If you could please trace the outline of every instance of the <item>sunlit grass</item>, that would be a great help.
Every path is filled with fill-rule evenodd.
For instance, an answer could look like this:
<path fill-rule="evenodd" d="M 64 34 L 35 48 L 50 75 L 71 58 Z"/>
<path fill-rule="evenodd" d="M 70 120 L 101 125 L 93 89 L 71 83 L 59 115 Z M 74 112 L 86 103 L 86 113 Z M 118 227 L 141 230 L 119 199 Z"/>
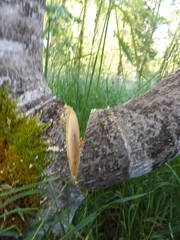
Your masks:
<path fill-rule="evenodd" d="M 108 75 L 100 78 L 99 81 L 98 88 L 97 85 L 96 75 L 91 84 L 90 92 L 85 85 L 85 79 L 82 75 L 79 79 L 79 77 L 74 70 L 70 68 L 65 75 L 58 75 L 58 73 L 52 73 L 49 80 L 49 84 L 54 93 L 58 98 L 63 100 L 69 105 L 73 107 L 76 112 L 78 116 L 80 125 L 81 133 L 84 134 L 84 133 L 89 116 L 91 110 L 95 108 L 102 108 L 111 107 L 126 101 L 136 95 L 137 91 L 136 83 L 130 82 L 129 85 L 123 83 L 120 78 L 115 78 L 109 79 Z M 89 98 L 86 97 L 89 92 Z"/>

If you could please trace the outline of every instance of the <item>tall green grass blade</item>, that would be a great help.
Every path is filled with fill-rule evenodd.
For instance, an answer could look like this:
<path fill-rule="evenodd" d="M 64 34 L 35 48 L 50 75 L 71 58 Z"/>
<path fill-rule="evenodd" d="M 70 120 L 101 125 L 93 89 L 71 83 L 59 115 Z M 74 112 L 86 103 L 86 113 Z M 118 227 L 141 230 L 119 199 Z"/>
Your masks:
<path fill-rule="evenodd" d="M 54 177 L 49 177 L 39 182 L 32 184 L 25 185 L 21 187 L 16 188 L 12 188 L 11 190 L 4 192 L 0 194 L 0 198 L 3 197 L 17 193 L 25 190 L 34 188 L 40 185 L 40 184 L 44 184 L 50 182 L 55 181 L 61 178 L 56 176 Z M 1 187 L 3 185 L 0 185 L 0 189 Z"/>
<path fill-rule="evenodd" d="M 5 240 L 6 239 L 10 239 L 8 238 L 13 239 L 19 239 L 21 236 L 21 234 L 19 234 L 16 232 L 7 230 L 6 232 L 1 232 L 1 229 L 0 231 L 0 235 L 1 239 Z"/>
<path fill-rule="evenodd" d="M 128 60 L 133 64 L 133 61 L 132 54 L 129 47 L 127 43 L 125 43 L 125 42 L 118 34 L 117 37 L 119 42 L 119 46 L 120 45 Z"/>
<path fill-rule="evenodd" d="M 1 204 L 0 205 L 0 209 L 4 208 L 5 207 L 11 203 L 15 201 L 24 197 L 31 196 L 29 195 L 42 194 L 43 192 L 43 190 L 38 189 L 40 190 L 34 189 L 36 190 L 31 190 L 19 193 L 19 194 L 14 195 L 14 196 L 9 198 L 6 200 Z"/>
<path fill-rule="evenodd" d="M 7 212 L 4 212 L 6 213 L 0 215 L 0 218 L 5 218 L 10 215 L 16 214 L 16 213 L 20 214 L 24 214 L 24 213 L 26 214 L 33 215 L 35 211 L 38 211 L 38 208 L 16 208 Z"/>
<path fill-rule="evenodd" d="M 164 164 L 170 169 L 173 174 L 175 178 L 176 180 L 177 178 L 177 180 L 180 185 L 180 178 L 174 169 L 167 163 Z"/>
<path fill-rule="evenodd" d="M 104 36 L 102 48 L 100 60 L 100 64 L 98 72 L 97 82 L 97 86 L 96 86 L 98 89 L 99 85 L 100 77 L 102 70 L 103 59 L 105 51 L 105 47 L 107 34 L 108 33 L 109 21 L 111 14 L 112 8 L 113 10 L 114 1 L 110 1 L 109 4 L 108 10 L 106 16 L 105 22 L 104 25 L 105 27 Z"/>
<path fill-rule="evenodd" d="M 139 194 L 133 196 L 125 197 L 112 201 L 110 204 L 124 203 L 135 200 L 140 199 L 150 194 L 149 193 L 149 192 L 145 193 Z M 117 194 L 118 196 L 118 191 Z"/>
<path fill-rule="evenodd" d="M 78 233 L 78 232 L 89 224 L 93 222 L 97 217 L 99 214 L 99 212 L 97 211 L 91 214 L 80 222 L 79 224 L 75 226 L 71 226 L 71 227 L 70 231 L 66 233 L 63 237 L 59 238 L 59 240 L 68 240 L 74 238 L 72 237 Z"/>
<path fill-rule="evenodd" d="M 39 225 L 31 238 L 31 240 L 35 240 L 39 233 L 41 229 L 45 223 L 46 220 L 48 216 L 51 209 L 52 208 L 49 208 L 45 215 L 42 219 Z"/>

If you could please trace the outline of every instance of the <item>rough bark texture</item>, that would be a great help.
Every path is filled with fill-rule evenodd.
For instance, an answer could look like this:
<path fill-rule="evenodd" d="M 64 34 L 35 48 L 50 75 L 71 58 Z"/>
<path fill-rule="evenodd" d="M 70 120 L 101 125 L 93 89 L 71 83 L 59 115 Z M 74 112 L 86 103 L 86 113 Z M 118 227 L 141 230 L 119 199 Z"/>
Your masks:
<path fill-rule="evenodd" d="M 43 102 L 50 95 L 50 91 L 44 81 L 42 74 L 42 41 L 43 19 L 43 13 L 44 1 L 38 1 L 6 0 L 0 0 L 0 45 L 1 53 L 0 64 L 1 82 L 8 79 L 11 92 L 20 97 L 19 105 L 27 106 L 29 109 L 33 104 L 33 102 L 43 98 Z"/>
<path fill-rule="evenodd" d="M 58 147 L 59 151 L 58 150 L 53 158 L 61 158 L 63 167 L 67 170 L 62 169 L 68 176 L 68 169 L 65 148 L 65 121 L 63 121 L 66 115 L 63 102 L 58 100 L 52 96 L 49 88 L 44 80 L 42 72 L 42 40 L 43 18 L 44 1 L 40 0 L 23 1 L 19 0 L 13 1 L 1 0 L 0 5 L 0 86 L 5 82 L 8 82 L 9 90 L 13 96 L 18 97 L 18 107 L 27 115 L 32 115 L 36 113 L 41 113 L 41 120 L 45 122 L 51 121 L 51 125 L 47 131 L 47 136 L 50 141 L 50 147 Z"/>
<path fill-rule="evenodd" d="M 44 79 L 42 72 L 42 48 L 43 42 L 42 37 L 43 23 L 44 7 L 45 1 L 41 0 L 1 0 L 0 3 L 0 86 L 5 84 L 8 85 L 9 91 L 13 96 L 18 97 L 18 108 L 27 115 L 32 115 L 39 112 L 43 122 L 49 122 L 51 123 L 46 133 L 46 136 L 49 142 L 48 156 L 55 161 L 53 163 L 46 171 L 48 175 L 54 174 L 70 179 L 70 173 L 66 155 L 65 136 L 65 120 L 66 114 L 63 102 L 58 100 L 51 95 L 51 92 Z M 63 191 L 64 185 L 64 181 L 60 180 L 52 183 L 52 186 L 47 189 L 47 194 L 50 198 L 49 203 L 48 203 L 51 208 L 50 214 L 52 215 L 56 213 L 66 206 L 68 206 L 74 210 L 82 197 L 81 196 L 74 185 L 68 185 L 68 188 Z M 57 202 L 55 205 L 53 196 L 57 196 Z"/>
<path fill-rule="evenodd" d="M 134 177 L 146 174 L 159 165 L 176 156 L 180 153 L 180 69 L 159 83 L 156 87 L 145 94 L 122 105 L 110 109 L 100 110 L 96 110 L 91 113 L 86 132 L 85 141 L 80 160 L 77 179 L 76 179 L 79 186 L 84 189 L 94 189 L 96 190 L 106 188 L 123 180 Z"/>

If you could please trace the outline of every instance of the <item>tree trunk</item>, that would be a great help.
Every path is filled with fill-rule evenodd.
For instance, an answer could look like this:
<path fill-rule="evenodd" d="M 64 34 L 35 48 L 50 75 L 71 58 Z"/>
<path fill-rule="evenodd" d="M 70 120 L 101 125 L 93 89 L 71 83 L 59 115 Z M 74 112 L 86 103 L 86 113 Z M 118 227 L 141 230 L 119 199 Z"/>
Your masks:
<path fill-rule="evenodd" d="M 126 179 L 146 174 L 165 162 L 177 156 L 180 152 L 180 69 L 162 81 L 153 89 L 149 91 L 145 94 L 115 108 L 100 110 L 96 110 L 91 113 L 86 132 L 85 140 L 83 148 L 76 178 L 76 182 L 81 188 L 95 190 L 106 188 L 110 186 Z"/>
<path fill-rule="evenodd" d="M 57 175 L 62 178 L 51 183 L 51 186 L 47 185 L 47 189 L 46 193 L 49 198 L 47 205 L 51 208 L 50 214 L 51 216 L 58 213 L 63 208 L 68 206 L 71 210 L 71 218 L 75 209 L 81 200 L 82 196 L 74 185 L 70 184 L 65 188 L 65 181 L 61 179 L 71 179 L 70 174 L 67 157 L 65 140 L 66 110 L 64 107 L 64 102 L 58 100 L 52 96 L 51 92 L 44 79 L 42 71 L 42 42 L 44 7 L 45 1 L 41 0 L 1 0 L 0 3 L 0 87 L 3 85 L 8 85 L 8 89 L 12 96 L 18 97 L 18 108 L 27 115 L 33 115 L 40 112 L 42 122 L 49 122 L 51 123 L 45 134 L 49 141 L 48 156 L 54 160 L 51 166 L 45 171 L 49 175 Z M 57 196 L 58 200 L 55 205 L 53 196 Z"/>
<path fill-rule="evenodd" d="M 111 109 L 100 110 L 96 110 L 91 113 L 81 154 L 80 160 L 77 159 L 78 154 L 67 154 L 71 157 L 76 159 L 70 159 L 70 168 L 73 173 L 73 177 L 80 187 L 86 189 L 102 189 L 126 179 L 148 173 L 157 166 L 174 157 L 180 153 L 180 71 L 178 71 L 159 84 L 158 86 L 144 95 L 132 100 L 125 104 Z M 18 106 L 25 114 L 29 115 L 40 112 L 42 121 L 46 122 L 50 121 L 51 125 L 47 130 L 46 135 L 49 140 L 50 144 L 49 150 L 57 150 L 49 152 L 49 156 L 54 159 L 53 165 L 47 170 L 48 174 L 54 173 L 70 178 L 70 172 L 66 155 L 65 128 L 67 121 L 65 118 L 74 119 L 74 114 L 70 109 L 70 117 L 64 107 L 64 103 L 53 97 L 42 75 L 42 32 L 44 0 L 1 0 L 0 6 L 0 86 L 8 80 L 10 93 L 19 97 L 19 102 Z M 66 192 L 67 196 L 64 201 L 59 207 L 60 209 L 65 203 L 74 205 L 80 195 L 76 192 L 75 188 L 70 187 L 70 191 Z M 63 185 L 62 180 L 55 185 L 54 189 L 60 192 Z M 76 139 L 74 147 L 69 147 L 70 151 L 74 149 L 79 150 L 79 140 Z M 68 132 L 70 141 L 74 139 L 74 127 Z M 72 124 L 69 119 L 68 124 Z M 68 142 L 66 146 L 71 146 Z M 73 190 L 76 194 L 72 194 Z"/>
<path fill-rule="evenodd" d="M 63 165 L 61 171 L 68 175 L 68 168 L 65 147 L 65 123 L 64 119 L 66 114 L 63 102 L 58 100 L 52 96 L 51 92 L 44 79 L 42 72 L 42 41 L 43 20 L 44 0 L 1 0 L 0 5 L 0 83 L 1 85 L 8 81 L 8 87 L 10 92 L 13 96 L 18 97 L 18 108 L 27 115 L 32 115 L 36 113 L 41 113 L 41 120 L 45 122 L 51 121 L 51 125 L 47 130 L 46 134 L 50 141 L 50 149 L 54 148 L 59 149 L 55 154 L 54 158 L 60 158 L 60 165 Z"/>

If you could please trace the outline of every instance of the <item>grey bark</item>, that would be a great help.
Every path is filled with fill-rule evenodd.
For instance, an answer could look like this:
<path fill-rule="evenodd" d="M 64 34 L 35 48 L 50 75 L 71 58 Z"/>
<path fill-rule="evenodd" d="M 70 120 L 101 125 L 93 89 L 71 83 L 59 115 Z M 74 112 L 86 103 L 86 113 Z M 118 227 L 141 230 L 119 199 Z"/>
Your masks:
<path fill-rule="evenodd" d="M 68 175 L 69 173 L 66 156 L 65 147 L 65 137 L 64 129 L 65 121 L 62 120 L 65 118 L 64 102 L 58 100 L 52 96 L 51 92 L 44 79 L 42 72 L 42 37 L 43 23 L 44 1 L 40 0 L 1 0 L 0 5 L 0 85 L 2 85 L 6 82 L 8 82 L 9 91 L 13 96 L 18 97 L 18 108 L 27 115 L 32 115 L 40 112 L 42 122 L 51 122 L 51 126 L 47 130 L 46 134 L 49 139 L 50 145 L 50 149 L 54 147 L 57 150 L 53 158 L 62 159 L 58 162 L 63 165 L 61 171 Z"/>
<path fill-rule="evenodd" d="M 155 88 L 149 91 L 145 94 L 115 108 L 93 111 L 90 116 L 86 133 L 84 146 L 82 151 L 78 170 L 77 181 L 78 185 L 84 189 L 96 190 L 106 188 L 112 185 L 120 182 L 126 179 L 146 174 L 158 166 L 180 154 L 180 69 L 173 74 L 169 76 L 158 84 Z"/>
<path fill-rule="evenodd" d="M 74 185 L 70 184 L 65 188 L 65 182 L 63 179 L 70 179 L 70 173 L 66 156 L 65 141 L 65 121 L 66 113 L 64 107 L 64 102 L 60 101 L 52 96 L 51 92 L 44 79 L 42 72 L 42 55 L 43 39 L 42 39 L 44 8 L 45 1 L 41 0 L 1 0 L 0 3 L 0 86 L 7 84 L 11 95 L 18 98 L 18 108 L 27 115 L 33 115 L 40 112 L 41 121 L 51 123 L 45 134 L 49 141 L 48 156 L 54 160 L 53 163 L 45 172 L 49 175 L 58 175 L 61 179 L 51 183 L 51 186 L 47 186 L 47 195 L 49 198 L 48 204 L 51 209 L 50 215 L 57 214 L 57 212 L 68 206 L 71 210 L 72 214 L 82 198 L 82 196 Z M 54 203 L 54 196 L 56 196 L 56 203 Z"/>

